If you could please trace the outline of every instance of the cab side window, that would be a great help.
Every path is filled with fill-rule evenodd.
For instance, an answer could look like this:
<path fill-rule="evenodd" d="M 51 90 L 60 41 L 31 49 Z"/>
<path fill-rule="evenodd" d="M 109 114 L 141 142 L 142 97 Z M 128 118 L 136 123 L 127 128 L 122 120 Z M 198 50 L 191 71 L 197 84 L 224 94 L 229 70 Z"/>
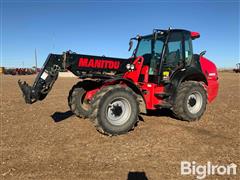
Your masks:
<path fill-rule="evenodd" d="M 184 35 L 185 37 L 185 43 L 184 41 L 185 49 L 185 62 L 187 66 L 190 65 L 193 57 L 192 41 L 191 36 L 190 38 L 190 34 L 186 34 Z"/>
<path fill-rule="evenodd" d="M 169 40 L 169 42 L 168 42 L 165 60 L 165 63 L 169 65 L 170 66 L 174 66 L 174 67 L 178 65 L 179 63 L 179 61 L 183 61 L 183 55 L 182 38 L 182 34 L 178 32 L 174 32 L 170 35 Z"/>

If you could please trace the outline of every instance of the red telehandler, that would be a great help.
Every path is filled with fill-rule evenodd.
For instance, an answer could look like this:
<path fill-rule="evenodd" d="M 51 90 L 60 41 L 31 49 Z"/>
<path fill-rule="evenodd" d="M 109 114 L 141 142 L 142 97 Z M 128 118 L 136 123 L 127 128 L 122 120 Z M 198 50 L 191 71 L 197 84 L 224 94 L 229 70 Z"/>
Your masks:
<path fill-rule="evenodd" d="M 66 52 L 61 55 L 55 54 L 50 54 L 43 66 L 42 70 L 37 76 L 33 86 L 29 86 L 26 82 L 19 81 L 19 85 L 22 91 L 26 103 L 33 103 L 39 100 L 43 100 L 48 94 L 53 86 L 54 82 L 57 80 L 59 71 L 64 71 L 68 70 L 80 78 L 79 82 L 73 86 L 69 93 L 68 102 L 70 109 L 76 116 L 84 118 L 89 118 L 100 132 L 109 135 L 117 135 L 126 133 L 134 127 L 138 120 L 139 113 L 147 113 L 147 110 L 157 110 L 163 108 L 171 109 L 176 118 L 181 120 L 192 121 L 200 119 L 206 108 L 206 104 L 214 100 L 217 95 L 218 89 L 218 76 L 216 66 L 210 61 L 204 57 L 205 51 L 199 54 L 193 54 L 192 44 L 192 40 L 200 37 L 200 33 L 179 29 L 169 29 L 167 30 L 154 29 L 152 34 L 144 36 L 138 36 L 130 39 L 129 46 L 129 50 L 133 47 L 133 40 L 138 41 L 132 57 L 128 59 L 124 59 L 109 57 L 77 54 L 70 51 Z"/>

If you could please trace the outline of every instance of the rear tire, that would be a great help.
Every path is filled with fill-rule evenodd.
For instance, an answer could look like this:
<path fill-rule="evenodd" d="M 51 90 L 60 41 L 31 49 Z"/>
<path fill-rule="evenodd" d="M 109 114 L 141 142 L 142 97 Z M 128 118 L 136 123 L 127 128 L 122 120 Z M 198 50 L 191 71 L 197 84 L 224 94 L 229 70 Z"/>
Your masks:
<path fill-rule="evenodd" d="M 119 85 L 114 85 L 110 86 L 104 87 L 94 96 L 94 100 L 92 102 L 92 106 L 93 112 L 91 117 L 98 131 L 104 134 L 109 135 L 118 135 L 127 133 L 129 130 L 133 129 L 138 120 L 139 108 L 136 95 L 130 88 L 126 87 L 122 87 Z"/>
<path fill-rule="evenodd" d="M 181 84 L 177 90 L 177 93 L 174 101 L 173 110 L 174 115 L 180 120 L 191 121 L 199 120 L 205 111 L 206 110 L 207 98 L 207 92 L 204 87 L 200 82 L 192 81 L 186 81 Z"/>
<path fill-rule="evenodd" d="M 87 91 L 93 89 L 97 88 L 99 84 L 97 83 L 99 82 L 89 81 L 88 80 L 80 82 L 73 86 L 69 93 L 68 100 L 68 104 L 71 111 L 77 116 L 81 118 L 87 118 L 91 115 L 92 111 L 90 103 L 88 102 L 84 99 Z"/>

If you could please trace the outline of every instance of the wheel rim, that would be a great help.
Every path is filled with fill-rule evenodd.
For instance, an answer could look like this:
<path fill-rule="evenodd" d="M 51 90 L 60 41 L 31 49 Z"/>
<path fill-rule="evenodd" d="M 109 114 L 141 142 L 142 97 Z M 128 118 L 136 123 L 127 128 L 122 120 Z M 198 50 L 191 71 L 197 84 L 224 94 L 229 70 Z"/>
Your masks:
<path fill-rule="evenodd" d="M 116 98 L 113 100 L 111 102 L 107 107 L 106 116 L 107 114 L 107 119 L 111 124 L 116 125 L 122 125 L 126 122 L 127 122 L 130 116 L 131 112 L 131 107 L 129 101 L 127 99 L 120 97 L 121 98 Z"/>
<path fill-rule="evenodd" d="M 201 94 L 202 93 L 200 93 L 196 91 L 192 93 L 188 96 L 187 103 L 187 107 L 190 113 L 195 114 L 199 112 L 202 106 L 203 102 L 203 98 Z"/>

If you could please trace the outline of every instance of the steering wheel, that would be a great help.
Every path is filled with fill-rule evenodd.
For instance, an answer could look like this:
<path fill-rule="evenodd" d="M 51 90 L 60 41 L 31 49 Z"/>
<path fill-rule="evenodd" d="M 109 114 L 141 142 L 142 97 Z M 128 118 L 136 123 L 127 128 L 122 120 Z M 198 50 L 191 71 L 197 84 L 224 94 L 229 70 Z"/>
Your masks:
<path fill-rule="evenodd" d="M 161 58 L 161 53 L 154 53 L 154 56 L 157 58 Z"/>

